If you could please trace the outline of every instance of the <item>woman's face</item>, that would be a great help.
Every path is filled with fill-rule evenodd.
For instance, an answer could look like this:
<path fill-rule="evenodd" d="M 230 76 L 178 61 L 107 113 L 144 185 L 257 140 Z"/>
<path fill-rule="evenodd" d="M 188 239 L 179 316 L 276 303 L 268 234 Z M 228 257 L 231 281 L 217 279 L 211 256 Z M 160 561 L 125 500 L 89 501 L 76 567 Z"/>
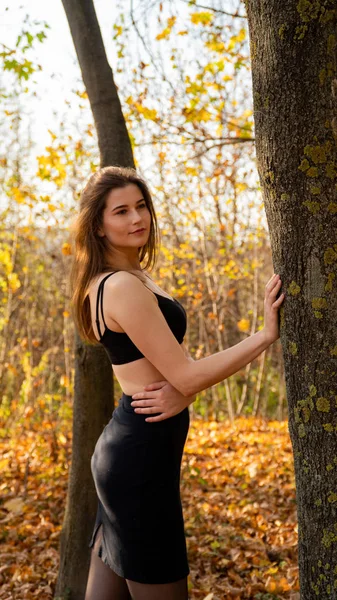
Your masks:
<path fill-rule="evenodd" d="M 110 243 L 117 248 L 138 248 L 146 244 L 149 237 L 151 221 L 151 215 L 139 187 L 134 184 L 130 184 L 125 187 L 111 190 L 108 195 L 106 201 L 106 206 L 103 212 L 103 226 L 99 231 L 99 235 L 105 235 Z M 140 228 L 145 228 L 145 230 L 139 233 L 133 233 Z"/>

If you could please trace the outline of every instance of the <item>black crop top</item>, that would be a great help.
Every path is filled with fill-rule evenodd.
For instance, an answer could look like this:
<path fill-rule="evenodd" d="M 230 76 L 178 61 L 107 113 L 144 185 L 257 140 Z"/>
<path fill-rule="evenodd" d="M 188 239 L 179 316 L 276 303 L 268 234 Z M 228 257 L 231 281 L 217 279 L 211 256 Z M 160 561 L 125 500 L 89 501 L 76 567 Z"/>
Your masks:
<path fill-rule="evenodd" d="M 96 314 L 96 323 L 98 332 L 100 337 L 99 341 L 104 347 L 110 359 L 112 364 L 125 364 L 136 360 L 144 356 L 138 349 L 125 332 L 115 332 L 108 328 L 105 322 L 103 312 L 103 289 L 105 280 L 115 272 L 109 274 L 101 280 L 97 291 Z M 186 312 L 183 306 L 176 300 L 172 300 L 157 293 L 153 292 L 157 297 L 159 306 L 172 332 L 181 345 L 186 332 L 187 324 Z M 99 321 L 99 301 L 100 303 L 101 313 L 105 328 L 102 336 Z"/>

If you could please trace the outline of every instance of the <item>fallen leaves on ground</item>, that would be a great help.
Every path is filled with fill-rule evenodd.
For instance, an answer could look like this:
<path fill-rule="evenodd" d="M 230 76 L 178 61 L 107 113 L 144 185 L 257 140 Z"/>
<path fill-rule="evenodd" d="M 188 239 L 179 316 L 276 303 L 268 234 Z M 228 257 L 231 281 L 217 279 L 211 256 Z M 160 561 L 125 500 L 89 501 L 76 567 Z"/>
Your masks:
<path fill-rule="evenodd" d="M 298 600 L 297 524 L 292 449 L 286 422 L 269 422 L 251 418 L 239 418 L 233 423 L 192 421 L 182 463 L 181 487 L 190 570 L 189 583 L 190 599 L 215 600 Z M 18 428 L 0 440 L 2 481 L 0 487 L 3 501 L 0 507 L 1 539 L 0 562 L 0 599 L 51 600 L 54 594 L 59 562 L 59 540 L 66 499 L 69 459 L 71 451 L 71 428 L 57 437 L 42 426 L 39 432 Z"/>

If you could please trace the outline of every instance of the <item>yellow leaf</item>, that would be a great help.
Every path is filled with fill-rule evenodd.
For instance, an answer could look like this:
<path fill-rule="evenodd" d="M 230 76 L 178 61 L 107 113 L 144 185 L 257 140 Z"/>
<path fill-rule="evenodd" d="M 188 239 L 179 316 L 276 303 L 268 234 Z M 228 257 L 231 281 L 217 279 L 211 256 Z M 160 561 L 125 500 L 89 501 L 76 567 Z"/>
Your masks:
<path fill-rule="evenodd" d="M 62 254 L 66 256 L 69 255 L 73 254 L 72 253 L 71 245 L 68 243 L 64 243 L 62 246 Z"/>
<path fill-rule="evenodd" d="M 246 319 L 241 319 L 241 320 L 237 322 L 237 326 L 240 331 L 244 332 L 248 332 L 250 328 L 250 321 Z"/>
<path fill-rule="evenodd" d="M 69 377 L 65 375 L 62 375 L 60 378 L 60 385 L 65 387 L 69 387 Z"/>
<path fill-rule="evenodd" d="M 190 15 L 192 24 L 196 24 L 208 25 L 213 22 L 214 16 L 211 12 L 199 12 L 197 13 L 193 13 Z"/>
<path fill-rule="evenodd" d="M 61 433 L 58 435 L 58 439 L 62 445 L 66 445 L 67 441 L 67 438 L 63 435 L 65 434 Z"/>
<path fill-rule="evenodd" d="M 18 497 L 17 498 L 13 498 L 5 502 L 3 505 L 7 510 L 12 512 L 14 513 L 18 513 L 22 512 L 23 508 L 24 508 L 25 504 L 22 499 L 23 498 Z"/>
<path fill-rule="evenodd" d="M 167 26 L 161 33 L 156 36 L 156 40 L 167 39 L 170 35 L 172 28 L 176 20 L 176 17 L 174 16 L 167 19 Z"/>
<path fill-rule="evenodd" d="M 21 283 L 16 273 L 9 273 L 8 276 L 9 285 L 10 289 L 14 292 L 21 287 Z"/>
<path fill-rule="evenodd" d="M 18 188 L 12 188 L 12 190 L 11 191 L 15 201 L 21 204 L 25 202 L 25 195 L 23 191 Z"/>

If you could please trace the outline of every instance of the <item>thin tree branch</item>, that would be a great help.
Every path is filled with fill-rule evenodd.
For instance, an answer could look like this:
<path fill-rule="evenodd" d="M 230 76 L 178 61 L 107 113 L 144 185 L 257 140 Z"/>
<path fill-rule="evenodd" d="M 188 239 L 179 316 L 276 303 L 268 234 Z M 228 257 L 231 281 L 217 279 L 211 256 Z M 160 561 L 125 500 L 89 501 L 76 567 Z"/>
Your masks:
<path fill-rule="evenodd" d="M 190 0 L 181 0 L 184 2 L 188 4 L 197 8 L 201 8 L 212 11 L 216 13 L 217 13 L 232 17 L 237 18 L 247 19 L 247 15 L 243 15 L 228 13 L 228 12 L 221 9 L 216 8 L 199 4 L 195 3 L 196 2 L 191 3 Z"/>
<path fill-rule="evenodd" d="M 146 42 L 140 32 L 134 17 L 134 11 L 133 0 L 130 0 L 130 15 L 132 24 L 136 32 L 143 45 L 145 50 L 148 54 L 152 62 L 152 65 L 159 74 L 159 70 L 157 66 L 156 61 L 151 51 L 148 47 Z M 161 75 L 163 78 L 168 84 L 172 90 L 174 93 L 175 91 L 174 87 L 172 84 L 166 77 L 164 72 L 162 72 Z"/>

